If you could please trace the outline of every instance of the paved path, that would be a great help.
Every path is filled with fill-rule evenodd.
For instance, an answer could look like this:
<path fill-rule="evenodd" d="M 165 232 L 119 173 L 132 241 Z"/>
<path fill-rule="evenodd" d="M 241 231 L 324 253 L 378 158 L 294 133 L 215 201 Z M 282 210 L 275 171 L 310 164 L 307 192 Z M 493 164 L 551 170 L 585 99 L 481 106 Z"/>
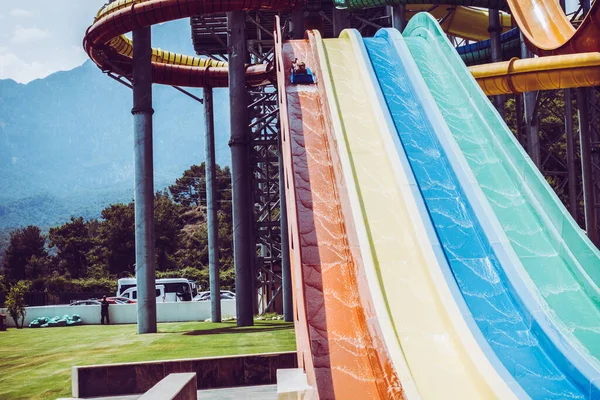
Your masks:
<path fill-rule="evenodd" d="M 222 400 L 277 400 L 277 385 L 262 385 L 260 386 L 239 387 L 231 388 L 217 389 L 201 390 L 197 392 L 198 400 L 211 400 L 215 399 Z M 85 400 L 135 400 L 139 399 L 140 395 L 132 395 L 128 396 L 99 397 L 91 398 L 85 398 Z M 82 399 L 64 398 L 56 400 L 80 400 Z"/>

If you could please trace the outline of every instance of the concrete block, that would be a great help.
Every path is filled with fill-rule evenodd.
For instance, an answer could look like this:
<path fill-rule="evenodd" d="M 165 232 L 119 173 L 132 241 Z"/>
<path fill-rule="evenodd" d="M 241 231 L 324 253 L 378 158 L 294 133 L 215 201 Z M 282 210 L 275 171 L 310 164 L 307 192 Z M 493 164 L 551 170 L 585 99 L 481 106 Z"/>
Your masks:
<path fill-rule="evenodd" d="M 195 373 L 173 373 L 164 378 L 139 398 L 139 400 L 197 400 L 197 394 L 196 387 L 197 385 Z"/>
<path fill-rule="evenodd" d="M 278 400 L 297 400 L 301 399 L 303 400 L 316 399 L 316 391 L 310 386 L 308 384 L 306 375 L 303 369 L 299 368 L 294 368 L 290 369 L 277 369 L 277 396 Z"/>

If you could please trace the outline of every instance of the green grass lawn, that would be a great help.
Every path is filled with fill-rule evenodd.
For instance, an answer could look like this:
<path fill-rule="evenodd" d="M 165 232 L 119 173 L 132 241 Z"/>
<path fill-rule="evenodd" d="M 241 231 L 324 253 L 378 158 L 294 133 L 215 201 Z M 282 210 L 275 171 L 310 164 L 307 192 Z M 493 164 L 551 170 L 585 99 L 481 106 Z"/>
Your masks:
<path fill-rule="evenodd" d="M 229 355 L 287 351 L 295 350 L 294 324 L 281 321 L 255 321 L 255 326 L 239 328 L 233 322 L 217 323 L 192 322 L 159 324 L 157 334 L 137 335 L 137 325 L 98 325 L 36 329 L 10 329 L 6 332 L 0 332 L 0 399 L 54 399 L 58 397 L 71 397 L 71 366 L 84 365 Z"/>

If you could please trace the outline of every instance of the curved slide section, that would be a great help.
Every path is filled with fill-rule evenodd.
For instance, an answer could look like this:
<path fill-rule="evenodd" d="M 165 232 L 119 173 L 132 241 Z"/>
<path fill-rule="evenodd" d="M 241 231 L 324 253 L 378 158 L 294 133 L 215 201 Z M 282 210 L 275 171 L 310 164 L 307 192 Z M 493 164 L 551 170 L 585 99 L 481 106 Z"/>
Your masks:
<path fill-rule="evenodd" d="M 558 2 L 554 0 L 506 0 L 512 16 L 523 33 L 530 49 L 539 56 L 546 55 L 557 55 L 596 52 L 600 51 L 600 6 L 599 2 L 593 2 L 590 10 L 578 28 L 574 28 Z M 344 8 L 365 8 L 379 6 L 400 4 L 401 0 L 334 0 L 337 7 Z M 465 1 L 457 0 L 456 5 L 468 5 L 477 7 L 502 9 L 505 4 L 504 1 L 469 0 Z"/>
<path fill-rule="evenodd" d="M 487 10 L 479 8 L 459 6 L 457 1 L 456 5 L 444 4 L 410 4 L 406 6 L 406 19 L 410 19 L 419 12 L 426 11 L 432 15 L 441 22 L 442 29 L 447 33 L 453 36 L 460 38 L 477 41 L 483 41 L 490 38 L 489 29 L 489 15 Z M 500 12 L 500 21 L 502 32 L 508 32 L 512 27 L 512 20 L 510 14 L 504 12 Z"/>
<path fill-rule="evenodd" d="M 390 348 L 399 343 L 411 376 L 399 369 L 400 378 L 409 397 L 412 392 L 405 382 L 411 382 L 420 397 L 427 399 L 465 398 L 514 398 L 513 392 L 497 373 L 481 350 L 464 320 L 439 266 L 434 247 L 422 220 L 422 214 L 415 201 L 414 180 L 408 178 L 411 172 L 406 162 L 402 163 L 393 142 L 394 128 L 377 88 L 366 51 L 356 31 L 346 29 L 339 39 L 325 39 L 319 49 L 323 84 L 330 107 L 335 137 L 332 142 L 337 144 L 343 168 L 343 174 L 353 206 L 351 210 L 359 237 L 364 265 L 377 271 L 379 284 L 387 305 L 387 311 L 396 333 L 396 344 L 385 341 Z"/>
<path fill-rule="evenodd" d="M 585 398 L 586 387 L 571 377 L 568 363 L 560 365 L 556 361 L 563 356 L 557 350 L 540 345 L 548 340 L 545 331 L 530 326 L 531 311 L 520 304 L 523 300 L 512 286 L 502 267 L 502 244 L 492 244 L 479 219 L 484 213 L 479 214 L 460 184 L 468 184 L 463 173 L 463 183 L 459 178 L 457 164 L 445 151 L 438 138 L 447 128 L 440 113 L 433 112 L 435 105 L 411 57 L 398 32 L 389 30 L 378 33 L 375 39 L 366 40 L 367 47 L 402 144 L 414 173 L 449 266 L 469 309 L 483 334 L 506 369 L 532 398 Z M 424 47 L 421 38 L 407 37 L 406 42 L 409 47 Z"/>
<path fill-rule="evenodd" d="M 251 1 L 235 0 L 225 2 L 216 0 L 118 0 L 104 6 L 97 14 L 92 25 L 87 29 L 83 42 L 84 50 L 100 69 L 131 77 L 132 71 L 131 63 L 133 51 L 132 42 L 124 35 L 138 26 L 147 26 L 196 15 L 230 11 L 260 9 L 282 10 L 291 9 L 304 1 L 300 0 Z M 228 74 L 227 63 L 205 58 L 189 56 L 153 48 L 152 53 L 152 74 L 154 83 L 192 87 L 226 87 L 228 83 Z M 486 10 L 440 4 L 433 6 L 416 3 L 412 5 L 413 11 L 409 16 L 425 9 L 444 19 L 444 28 L 451 34 L 473 40 L 481 40 L 487 38 L 488 17 Z M 251 86 L 266 84 L 275 79 L 275 74 L 270 65 L 265 64 L 247 66 L 247 83 Z M 501 22 L 504 31 L 511 27 L 511 16 L 505 13 L 501 13 Z M 488 0 L 483 3 L 491 4 L 494 0 Z"/>
<path fill-rule="evenodd" d="M 371 298 L 360 256 L 353 246 L 353 220 L 342 212 L 343 187 L 338 184 L 334 170 L 336 160 L 329 151 L 330 124 L 323 111 L 327 109 L 327 99 L 322 96 L 321 82 L 316 85 L 289 85 L 289 67 L 295 58 L 305 60 L 319 81 L 321 76 L 314 47 L 314 37 L 310 40 L 285 42 L 278 52 L 278 67 L 283 134 L 282 145 L 286 168 L 285 173 L 290 236 L 299 363 L 306 371 L 309 382 L 317 390 L 319 399 L 350 398 L 360 392 L 365 398 L 390 399 L 403 397 L 403 392 L 386 348 Z"/>
<path fill-rule="evenodd" d="M 303 1 L 299 0 L 256 0 L 252 1 L 238 0 L 221 1 L 217 0 L 121 0 L 108 4 L 100 10 L 93 25 L 87 29 L 83 42 L 84 50 L 102 71 L 110 71 L 127 76 L 132 76 L 131 42 L 122 35 L 132 31 L 135 27 L 148 26 L 196 15 L 233 11 L 261 9 L 280 10 L 290 9 Z M 152 79 L 153 83 L 193 87 L 226 87 L 228 83 L 228 69 L 225 63 L 217 62 L 204 58 L 185 56 L 156 49 L 152 51 Z M 248 65 L 246 72 L 247 84 L 251 86 L 263 85 L 275 79 L 275 73 L 269 64 Z"/>
<path fill-rule="evenodd" d="M 555 55 L 594 52 L 600 51 L 600 6 L 598 2 L 593 2 L 590 10 L 579 27 L 575 29 L 561 7 L 559 2 L 554 0 L 507 0 L 514 19 L 521 30 L 531 50 L 538 55 Z"/>
<path fill-rule="evenodd" d="M 598 288 L 591 277 L 597 274 L 598 252 L 571 218 L 562 204 L 528 157 L 475 82 L 435 21 L 423 14 L 408 25 L 405 35 L 410 50 L 427 84 L 475 178 L 495 216 L 498 238 L 511 244 L 506 255 L 510 261 L 502 265 L 506 272 L 515 267 L 523 283 L 532 293 L 544 310 L 532 314 L 538 328 L 551 334 L 554 326 L 544 321 L 546 312 L 562 332 L 562 336 L 545 342 L 545 346 L 555 346 L 565 358 L 552 358 L 561 365 L 570 365 L 571 377 L 585 389 L 582 393 L 587 397 L 599 396 L 598 385 L 599 379 L 598 362 L 580 354 L 590 352 L 597 357 L 600 331 L 600 315 L 598 309 Z"/>
<path fill-rule="evenodd" d="M 559 56 L 550 56 L 520 60 L 516 58 L 506 62 L 493 63 L 469 67 L 470 72 L 486 95 L 521 93 L 529 91 L 548 90 L 582 87 L 600 86 L 600 53 L 583 53 Z"/>

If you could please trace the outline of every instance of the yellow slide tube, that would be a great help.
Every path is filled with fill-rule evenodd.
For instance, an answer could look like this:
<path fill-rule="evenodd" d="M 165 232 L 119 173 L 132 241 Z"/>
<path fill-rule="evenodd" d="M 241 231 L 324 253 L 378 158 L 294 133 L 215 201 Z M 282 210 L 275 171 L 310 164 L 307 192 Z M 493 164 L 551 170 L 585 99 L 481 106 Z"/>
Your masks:
<path fill-rule="evenodd" d="M 418 13 L 425 11 L 430 13 L 438 20 L 445 18 L 440 25 L 445 32 L 453 36 L 465 39 L 477 41 L 489 39 L 489 17 L 488 10 L 479 8 L 450 5 L 415 5 L 411 4 L 406 6 L 406 18 L 409 19 Z M 512 19 L 509 13 L 500 11 L 500 21 L 503 33 L 512 28 Z"/>
<path fill-rule="evenodd" d="M 493 95 L 519 93 L 530 91 L 559 89 L 596 86 L 600 85 L 600 53 L 583 53 L 559 56 L 551 56 L 527 59 L 522 60 L 515 58 L 510 61 L 473 66 L 469 68 L 471 72 L 486 95 Z"/>

